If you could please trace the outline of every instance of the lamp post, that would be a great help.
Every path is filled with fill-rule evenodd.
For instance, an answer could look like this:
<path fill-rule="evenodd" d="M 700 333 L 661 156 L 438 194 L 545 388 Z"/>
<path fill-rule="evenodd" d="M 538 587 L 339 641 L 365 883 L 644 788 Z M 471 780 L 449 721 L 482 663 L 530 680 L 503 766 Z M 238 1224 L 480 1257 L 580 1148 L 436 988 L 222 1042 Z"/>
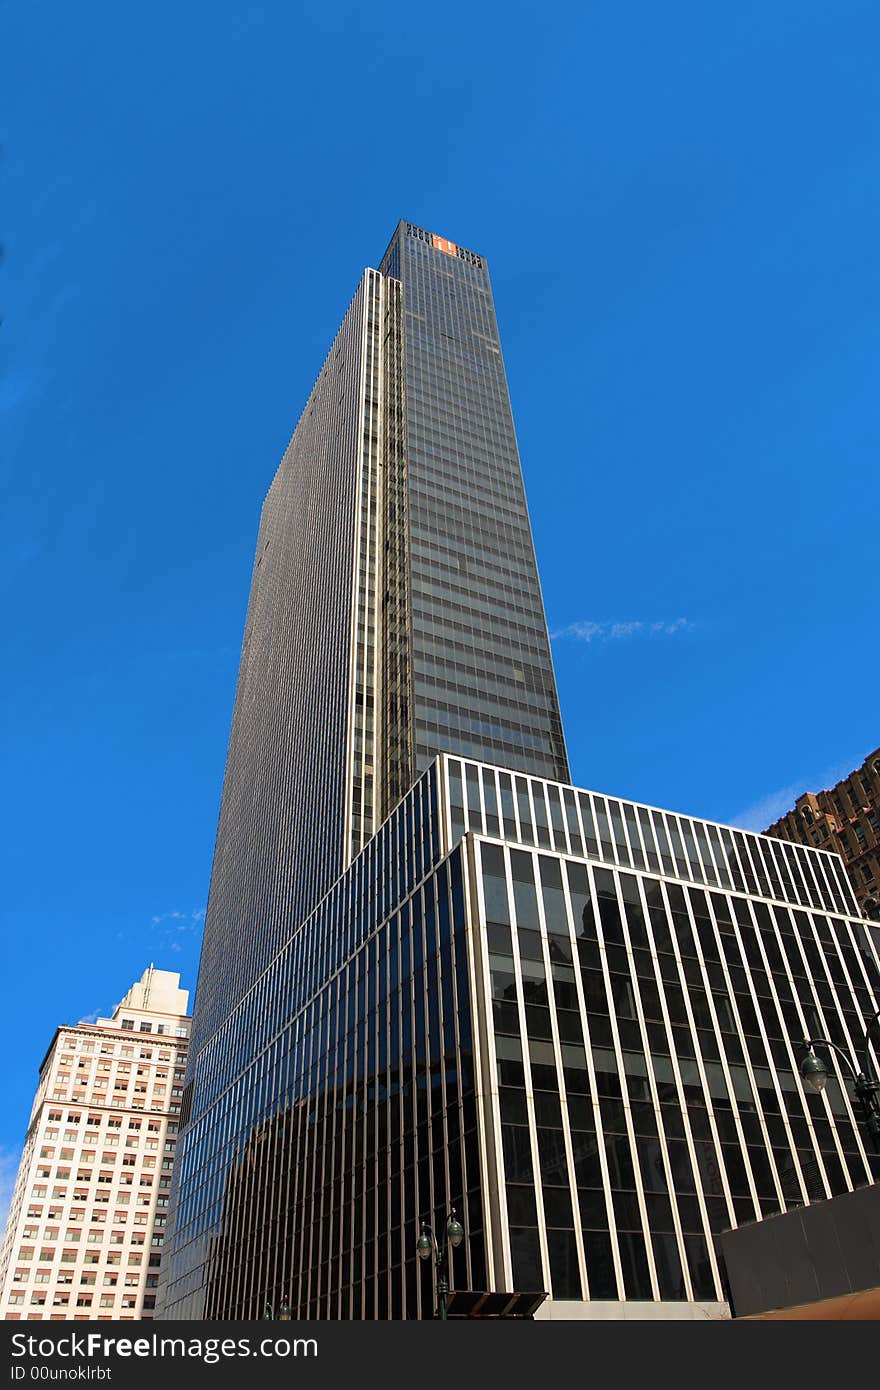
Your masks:
<path fill-rule="evenodd" d="M 824 1038 L 806 1039 L 803 1044 L 804 1054 L 800 1069 L 804 1083 L 817 1093 L 822 1093 L 828 1081 L 828 1072 L 823 1060 L 813 1051 L 816 1046 L 830 1049 L 842 1059 L 853 1080 L 853 1090 L 861 1108 L 865 1124 L 876 1151 L 880 1154 L 880 1086 L 870 1056 L 870 1043 L 872 1030 L 880 1023 L 880 1009 L 869 1020 L 865 1028 L 864 1047 L 860 1061 L 854 1063 L 850 1055 L 843 1049 Z"/>
<path fill-rule="evenodd" d="M 443 1239 L 443 1245 L 439 1245 L 432 1229 L 427 1223 L 423 1222 L 417 1244 L 417 1253 L 420 1259 L 427 1260 L 433 1255 L 437 1272 L 438 1315 L 441 1320 L 447 1320 L 447 1302 L 449 1290 L 448 1275 L 448 1247 L 456 1248 L 461 1244 L 464 1237 L 464 1231 L 453 1208 L 447 1221 Z"/>
<path fill-rule="evenodd" d="M 277 1316 L 277 1320 L 291 1320 L 291 1311 L 288 1303 L 285 1299 L 281 1304 Z M 276 1316 L 272 1305 L 266 1304 L 263 1316 L 263 1320 L 275 1320 Z"/>

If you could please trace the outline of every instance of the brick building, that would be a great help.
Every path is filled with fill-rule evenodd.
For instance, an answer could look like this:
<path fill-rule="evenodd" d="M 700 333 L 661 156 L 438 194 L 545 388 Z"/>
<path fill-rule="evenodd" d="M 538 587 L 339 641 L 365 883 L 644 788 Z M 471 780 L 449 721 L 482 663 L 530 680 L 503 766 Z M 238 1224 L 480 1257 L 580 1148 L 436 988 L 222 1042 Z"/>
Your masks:
<path fill-rule="evenodd" d="M 844 861 L 858 902 L 864 916 L 871 920 L 880 920 L 880 748 L 870 753 L 861 766 L 829 790 L 805 793 L 797 799 L 794 809 L 770 826 L 764 833 L 773 837 L 837 852 Z"/>

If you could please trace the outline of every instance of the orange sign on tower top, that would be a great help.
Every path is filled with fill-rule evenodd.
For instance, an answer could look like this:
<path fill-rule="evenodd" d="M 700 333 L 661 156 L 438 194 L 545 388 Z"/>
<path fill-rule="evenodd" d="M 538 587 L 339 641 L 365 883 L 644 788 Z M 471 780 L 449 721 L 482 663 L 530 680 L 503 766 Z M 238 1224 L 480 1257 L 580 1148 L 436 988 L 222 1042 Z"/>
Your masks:
<path fill-rule="evenodd" d="M 444 238 L 440 237 L 432 233 L 432 242 L 434 247 L 449 254 L 456 254 L 458 249 L 456 244 Z"/>

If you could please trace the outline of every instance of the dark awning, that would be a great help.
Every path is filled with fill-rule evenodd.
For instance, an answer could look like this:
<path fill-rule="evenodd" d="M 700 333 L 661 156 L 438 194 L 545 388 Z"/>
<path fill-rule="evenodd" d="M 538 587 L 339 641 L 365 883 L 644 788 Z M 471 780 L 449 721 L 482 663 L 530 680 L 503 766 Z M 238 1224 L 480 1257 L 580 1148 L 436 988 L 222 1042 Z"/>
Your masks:
<path fill-rule="evenodd" d="M 448 1317 L 489 1318 L 532 1318 L 535 1312 L 548 1296 L 546 1292 L 492 1292 L 468 1290 L 455 1290 L 449 1294 L 447 1304 Z"/>

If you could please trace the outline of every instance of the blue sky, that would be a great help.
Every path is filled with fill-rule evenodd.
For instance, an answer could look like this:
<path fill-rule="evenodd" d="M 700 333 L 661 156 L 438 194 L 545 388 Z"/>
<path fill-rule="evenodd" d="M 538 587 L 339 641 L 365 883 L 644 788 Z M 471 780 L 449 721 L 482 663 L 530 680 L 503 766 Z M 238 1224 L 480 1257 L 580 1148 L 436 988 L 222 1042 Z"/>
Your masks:
<path fill-rule="evenodd" d="M 6 3 L 0 8 L 5 258 L 0 278 L 3 577 L 4 1057 L 13 1057 L 0 1114 L 0 1169 L 11 1170 L 21 1146 L 40 1060 L 57 1024 L 108 1010 L 151 960 L 194 984 L 252 555 L 262 497 L 364 265 L 376 264 L 400 216 L 485 254 L 490 264 L 576 783 L 759 829 L 807 786 L 827 785 L 879 744 L 877 591 L 880 161 L 876 75 L 880 12 L 874 3 L 620 3 L 400 7 L 109 3 Z"/>

